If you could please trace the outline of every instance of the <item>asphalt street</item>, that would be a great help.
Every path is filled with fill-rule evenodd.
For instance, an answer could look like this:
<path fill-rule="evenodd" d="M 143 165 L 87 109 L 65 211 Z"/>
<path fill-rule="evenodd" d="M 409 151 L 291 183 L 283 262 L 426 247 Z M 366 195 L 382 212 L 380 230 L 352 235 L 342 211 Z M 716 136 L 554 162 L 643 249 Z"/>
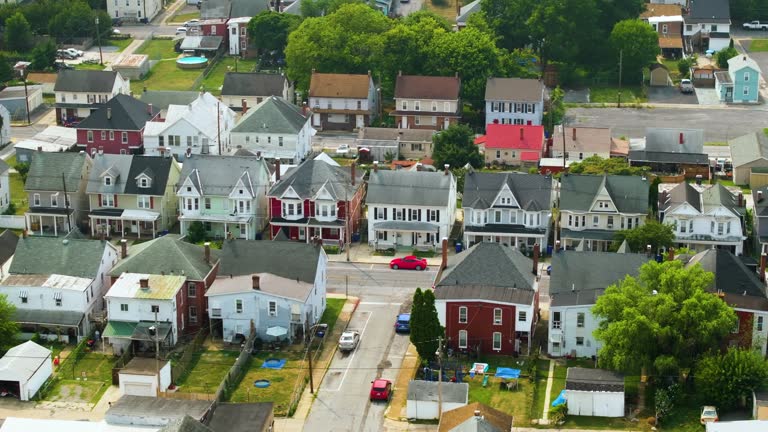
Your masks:
<path fill-rule="evenodd" d="M 328 430 L 331 425 L 334 431 L 355 431 L 372 432 L 382 430 L 387 403 L 369 401 L 370 381 L 380 377 L 395 381 L 408 344 L 408 335 L 395 334 L 393 325 L 397 313 L 408 311 L 411 297 L 417 287 L 431 287 L 436 271 L 436 267 L 425 271 L 396 271 L 380 264 L 329 263 L 328 274 L 328 292 L 345 293 L 348 284 L 349 294 L 360 297 L 361 301 L 347 328 L 361 331 L 361 342 L 355 351 L 345 354 L 337 351 L 329 369 L 318 391 L 309 416 L 304 425 L 304 432 Z"/>

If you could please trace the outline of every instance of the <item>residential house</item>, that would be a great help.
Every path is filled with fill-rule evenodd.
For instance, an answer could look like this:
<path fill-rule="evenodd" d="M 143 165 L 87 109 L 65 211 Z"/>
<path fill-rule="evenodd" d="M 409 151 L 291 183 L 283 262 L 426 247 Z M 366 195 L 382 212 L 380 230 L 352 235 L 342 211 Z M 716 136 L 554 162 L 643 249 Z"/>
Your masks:
<path fill-rule="evenodd" d="M 231 145 L 235 150 L 244 148 L 253 152 L 260 152 L 263 157 L 282 161 L 294 164 L 300 163 L 311 152 L 311 138 L 314 132 L 310 124 L 310 119 L 304 115 L 300 109 L 279 97 L 272 96 L 266 99 L 260 104 L 246 111 L 231 132 Z"/>
<path fill-rule="evenodd" d="M 503 78 L 489 77 L 486 84 L 485 99 L 486 124 L 541 125 L 544 110 L 545 86 L 541 80 L 533 79 L 509 78 Z"/>
<path fill-rule="evenodd" d="M 440 416 L 438 428 L 438 432 L 508 432 L 513 430 L 513 418 L 511 415 L 498 410 L 479 402 L 474 402 L 462 407 L 449 410 L 443 410 Z"/>
<path fill-rule="evenodd" d="M 59 71 L 54 89 L 57 124 L 73 124 L 89 116 L 93 111 L 97 109 L 99 104 L 104 104 L 118 94 L 130 94 L 130 82 L 122 77 L 119 72 L 112 71 L 78 70 L 66 69 Z"/>
<path fill-rule="evenodd" d="M 546 248 L 550 231 L 552 210 L 555 198 L 552 178 L 548 176 L 517 173 L 486 173 L 469 170 L 465 176 L 462 205 L 464 217 L 464 243 L 468 246 L 481 242 L 495 242 L 525 250 L 532 249 L 535 244 L 539 244 L 542 248 Z"/>
<path fill-rule="evenodd" d="M 8 208 L 11 202 L 10 187 L 10 167 L 4 160 L 0 159 L 0 214 L 4 214 Z"/>
<path fill-rule="evenodd" d="M 358 149 L 365 148 L 370 150 L 371 157 L 375 160 L 383 161 L 388 159 L 387 153 L 393 155 L 393 161 L 401 158 L 418 160 L 431 157 L 432 153 L 434 130 L 365 127 L 360 129 L 354 143 Z"/>
<path fill-rule="evenodd" d="M 26 163 L 30 163 L 34 153 L 38 151 L 43 152 L 66 152 L 72 150 L 76 144 L 77 138 L 77 133 L 76 129 L 52 125 L 37 133 L 33 137 L 26 139 L 21 139 L 14 144 L 14 148 L 17 162 Z"/>
<path fill-rule="evenodd" d="M 461 116 L 462 106 L 460 99 L 461 81 L 457 74 L 452 77 L 424 76 L 403 75 L 401 71 L 396 79 L 394 96 L 395 104 L 395 110 L 389 114 L 395 118 L 395 122 L 401 129 L 416 129 L 443 130 L 458 122 Z"/>
<path fill-rule="evenodd" d="M 9 86 L 0 91 L 0 105 L 8 112 L 0 111 L 3 115 L 5 121 L 1 127 L 0 142 L 4 143 L 9 141 L 9 131 L 5 130 L 10 127 L 10 121 L 28 121 L 27 110 L 31 113 L 35 112 L 40 108 L 44 101 L 43 96 L 44 90 L 42 85 L 27 85 L 26 90 L 24 86 Z M 28 82 L 32 80 L 28 75 L 27 77 Z M 7 114 L 8 118 L 5 118 Z"/>
<path fill-rule="evenodd" d="M 719 51 L 728 47 L 730 42 L 730 24 L 731 26 L 729 0 L 705 0 L 689 2 L 687 13 L 683 14 L 684 24 L 683 36 L 686 53 L 703 52 L 708 50 Z"/>
<path fill-rule="evenodd" d="M 107 12 L 111 18 L 119 18 L 127 22 L 138 22 L 146 23 L 150 21 L 162 10 L 163 4 L 162 0 L 125 0 L 125 3 L 122 0 L 106 1 Z"/>
<path fill-rule="evenodd" d="M 530 354 L 533 333 L 538 319 L 539 294 L 537 277 L 539 249 L 534 247 L 533 260 L 524 256 L 519 250 L 496 243 L 482 242 L 461 253 L 446 259 L 447 250 L 443 257 L 444 269 L 435 284 L 435 303 L 440 324 L 445 327 L 447 346 L 457 352 L 468 352 L 482 354 L 498 354 L 511 355 L 517 353 Z"/>
<path fill-rule="evenodd" d="M 393 0 L 374 0 L 373 6 L 377 9 L 381 11 L 385 15 L 390 16 L 393 12 Z"/>
<path fill-rule="evenodd" d="M 720 71 L 714 73 L 715 79 L 715 89 L 719 97 L 721 102 L 732 103 L 750 103 L 754 104 L 759 102 L 760 74 L 760 69 L 755 60 L 743 54 L 740 54 L 728 60 L 728 71 Z"/>
<path fill-rule="evenodd" d="M 118 259 L 117 249 L 107 241 L 77 239 L 74 235 L 62 238 L 40 237 L 24 237 L 18 241 L 8 275 L 0 284 L 0 291 L 15 308 L 13 319 L 20 325 L 22 336 L 28 339 L 37 333 L 47 340 L 58 340 L 68 343 L 76 343 L 88 336 L 93 329 L 92 321 L 102 314 L 103 307 L 102 298 L 110 284 L 108 273 Z"/>
<path fill-rule="evenodd" d="M 278 176 L 276 184 L 269 190 L 270 237 L 275 238 L 281 230 L 286 239 L 309 243 L 312 239 L 343 248 L 350 240 L 352 233 L 359 231 L 365 189 L 362 175 L 357 174 L 353 164 L 351 168 L 332 165 L 321 160 L 310 160 L 289 171 L 285 176 Z"/>
<path fill-rule="evenodd" d="M 247 337 L 253 329 L 262 340 L 273 341 L 274 337 L 267 335 L 266 330 L 272 327 L 282 327 L 287 338 L 292 341 L 301 340 L 319 321 L 326 307 L 327 255 L 319 244 L 305 244 L 288 242 L 231 240 L 225 242 L 222 251 L 222 266 L 218 277 L 207 293 L 212 332 L 227 341 L 235 341 L 242 335 Z"/>
<path fill-rule="evenodd" d="M 207 306 L 205 294 L 213 282 L 219 270 L 220 251 L 213 249 L 207 244 L 200 246 L 188 243 L 172 233 L 153 240 L 128 247 L 126 241 L 121 241 L 121 260 L 110 272 L 113 290 L 105 298 L 108 304 L 109 322 L 102 335 L 115 349 L 126 348 L 132 344 L 140 345 L 146 343 L 148 330 L 156 321 L 154 312 L 158 312 L 157 321 L 168 323 L 160 327 L 161 334 L 165 336 L 173 335 L 173 339 L 167 339 L 168 345 L 176 344 L 178 335 L 191 334 L 208 325 Z M 163 308 L 151 307 L 161 305 L 155 302 L 162 300 Z M 142 291 L 143 285 L 148 285 L 149 291 Z"/>
<path fill-rule="evenodd" d="M 162 111 L 166 111 L 166 113 L 162 113 L 161 117 L 167 117 L 167 110 L 172 105 L 188 105 L 196 100 L 199 96 L 199 92 L 195 91 L 175 91 L 153 90 L 149 90 L 145 87 L 142 93 L 139 94 L 139 99 L 148 104 Z"/>
<path fill-rule="evenodd" d="M 567 162 L 579 162 L 589 157 L 596 156 L 607 159 L 613 156 L 612 150 L 614 146 L 610 128 L 592 127 L 568 127 L 552 134 L 552 142 L 548 152 L 550 157 L 562 160 L 564 157 Z"/>
<path fill-rule="evenodd" d="M 9 274 L 8 273 L 19 238 L 11 229 L 5 229 L 0 235 L 0 282 Z"/>
<path fill-rule="evenodd" d="M 652 172 L 665 173 L 675 173 L 684 174 L 686 178 L 709 178 L 710 172 L 708 155 L 704 150 L 704 134 L 702 129 L 646 128 L 645 138 L 638 140 L 636 145 L 632 143 L 627 157 L 631 166 L 648 166 Z"/>
<path fill-rule="evenodd" d="M 765 356 L 767 352 L 766 348 L 768 339 L 768 299 L 766 295 L 766 282 L 765 278 L 766 256 L 762 255 L 758 273 L 748 267 L 743 259 L 724 249 L 707 249 L 692 256 L 686 256 L 682 255 L 678 257 L 688 267 L 700 265 L 703 270 L 714 273 L 714 282 L 706 289 L 711 293 L 716 294 L 732 308 L 738 317 L 738 323 L 727 341 L 730 346 L 737 346 L 743 348 L 756 348 Z"/>
<path fill-rule="evenodd" d="M 309 91 L 309 106 L 312 111 L 312 126 L 320 130 L 351 130 L 369 126 L 378 115 L 380 97 L 374 85 L 371 75 L 333 74 L 318 73 L 313 71 Z"/>
<path fill-rule="evenodd" d="M 659 187 L 659 221 L 673 226 L 677 247 L 685 247 L 696 252 L 713 248 L 726 249 L 740 256 L 743 251 L 743 243 L 746 239 L 744 227 L 745 203 L 741 191 L 736 195 L 719 183 L 710 187 L 695 186 L 683 181 L 667 191 Z"/>
<path fill-rule="evenodd" d="M 459 31 L 465 28 L 468 22 L 470 16 L 480 11 L 481 9 L 481 0 L 475 0 L 471 2 L 466 4 L 460 8 L 456 20 L 456 24 L 455 29 Z"/>
<path fill-rule="evenodd" d="M 197 24 L 198 30 L 198 35 L 203 36 L 216 36 L 221 37 L 227 35 L 227 26 L 228 20 L 225 18 L 214 18 L 212 19 L 206 19 L 202 20 Z"/>
<path fill-rule="evenodd" d="M 86 153 L 72 153 L 68 152 L 52 153 L 36 152 L 32 157 L 25 185 L 25 190 L 29 204 L 29 209 L 25 214 L 26 224 L 31 234 L 57 236 L 61 233 L 66 234 L 74 228 L 87 225 L 87 213 L 89 209 L 86 188 L 93 161 Z"/>
<path fill-rule="evenodd" d="M 406 398 L 406 415 L 408 419 L 427 420 L 438 420 L 443 409 L 447 411 L 461 408 L 466 406 L 469 400 L 469 384 L 465 382 L 438 382 L 437 379 L 429 380 L 413 379 L 408 382 L 408 386 Z"/>
<path fill-rule="evenodd" d="M 169 105 L 165 118 L 147 123 L 144 133 L 145 154 L 153 156 L 171 155 L 181 161 L 192 155 L 207 154 L 226 154 L 230 148 L 230 133 L 235 124 L 235 113 L 209 93 L 201 93 L 195 100 L 187 105 Z"/>
<path fill-rule="evenodd" d="M 378 165 L 374 162 L 374 169 L 369 175 L 366 203 L 368 207 L 368 243 L 375 249 L 395 249 L 399 248 L 435 250 L 442 239 L 449 236 L 455 220 L 457 191 L 455 178 L 446 165 L 444 172 L 408 171 L 386 171 L 378 169 Z"/>
<path fill-rule="evenodd" d="M 235 111 L 242 111 L 244 107 L 254 107 L 271 96 L 277 96 L 292 104 L 295 96 L 293 83 L 282 73 L 242 72 L 227 72 L 221 90 L 222 102 Z"/>
<path fill-rule="evenodd" d="M 645 178 L 630 176 L 607 175 L 601 176 L 575 175 L 566 175 L 561 177 L 560 204 L 560 237 L 563 248 L 572 248 L 585 241 L 584 250 L 607 251 L 618 231 L 637 227 L 645 223 L 649 207 L 649 185 Z"/>
<path fill-rule="evenodd" d="M 544 143 L 544 126 L 517 125 L 492 123 L 486 126 L 486 134 L 475 139 L 475 144 L 479 145 L 481 151 L 484 155 L 485 164 L 518 166 L 525 165 L 536 166 L 543 156 L 545 150 Z"/>
<path fill-rule="evenodd" d="M 160 110 L 128 95 L 119 94 L 100 106 L 76 126 L 77 132 L 77 145 L 86 150 L 92 157 L 98 153 L 117 154 L 143 154 L 143 135 L 146 123 L 158 119 Z"/>
<path fill-rule="evenodd" d="M 587 357 L 596 356 L 601 345 L 593 334 L 600 323 L 591 311 L 597 300 L 607 287 L 620 282 L 628 275 L 635 277 L 639 274 L 640 267 L 651 259 L 647 254 L 628 253 L 624 245 L 618 253 L 608 252 L 574 251 L 570 250 L 557 252 L 552 255 L 550 282 L 549 280 L 550 305 L 547 352 L 550 356 L 559 357 L 564 356 Z"/>
<path fill-rule="evenodd" d="M 758 131 L 737 137 L 728 141 L 733 168 L 733 182 L 738 185 L 747 185 L 751 184 L 751 170 L 754 168 L 768 168 L 768 135 L 762 131 Z"/>
<path fill-rule="evenodd" d="M 208 424 L 212 432 L 240 432 L 244 431 L 259 432 L 270 432 L 274 431 L 274 402 L 257 402 L 253 403 L 217 403 Z M 204 432 L 202 431 L 188 431 L 184 430 L 179 432 Z"/>
<path fill-rule="evenodd" d="M 172 158 L 168 158 L 134 155 L 96 155 L 86 191 L 88 195 L 90 214 L 91 236 L 118 237 L 133 236 L 154 238 L 160 233 L 169 231 L 176 222 L 177 212 L 177 203 L 175 189 L 181 170 L 180 165 Z"/>
<path fill-rule="evenodd" d="M 249 58 L 256 56 L 258 50 L 253 47 L 248 35 L 248 24 L 253 17 L 238 17 L 236 18 L 231 18 L 227 21 L 228 47 L 229 54 L 233 56 L 240 56 Z"/>
<path fill-rule="evenodd" d="M 268 164 L 262 157 L 250 157 L 201 155 L 188 158 L 184 164 L 176 189 L 178 200 L 180 231 L 183 236 L 190 231 L 190 225 L 196 222 L 202 223 L 207 236 L 214 238 L 236 238 L 253 240 L 258 237 L 268 222 L 268 202 L 267 193 L 271 184 Z"/>
<path fill-rule="evenodd" d="M 690 72 L 692 83 L 695 88 L 715 88 L 715 78 L 714 73 L 721 70 L 716 65 L 712 64 L 699 66 L 697 65 L 691 67 Z"/>
<path fill-rule="evenodd" d="M 754 227 L 753 229 L 755 237 L 760 246 L 762 253 L 768 253 L 768 186 L 764 186 L 762 187 L 753 189 L 752 193 L 754 210 Z"/>
<path fill-rule="evenodd" d="M 639 16 L 642 20 L 649 23 L 659 35 L 659 46 L 664 57 L 669 58 L 682 58 L 683 48 L 682 28 L 684 19 L 683 18 L 681 5 L 667 2 L 667 4 L 645 3 L 645 11 Z"/>

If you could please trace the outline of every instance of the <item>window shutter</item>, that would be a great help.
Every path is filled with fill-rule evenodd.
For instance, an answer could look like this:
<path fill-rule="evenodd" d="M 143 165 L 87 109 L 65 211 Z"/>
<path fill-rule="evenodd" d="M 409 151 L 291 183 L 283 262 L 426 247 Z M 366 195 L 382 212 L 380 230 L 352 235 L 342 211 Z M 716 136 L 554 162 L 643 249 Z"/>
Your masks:
<path fill-rule="evenodd" d="M 531 104 L 532 110 L 531 112 L 534 113 L 536 112 L 535 107 L 536 109 L 536 104 L 534 103 L 535 104 Z"/>
<path fill-rule="evenodd" d="M 388 220 L 388 208 L 385 207 L 384 210 L 384 220 Z"/>
<path fill-rule="evenodd" d="M 418 209 L 417 217 L 417 221 L 422 221 L 422 210 L 420 209 Z"/>
<path fill-rule="evenodd" d="M 115 194 L 114 197 L 114 207 L 118 207 L 118 201 L 117 194 Z"/>
<path fill-rule="evenodd" d="M 102 195 L 100 194 L 98 194 L 98 206 L 101 207 L 102 205 Z"/>
<path fill-rule="evenodd" d="M 436 216 L 436 222 L 440 223 L 440 212 L 439 210 L 435 210 Z"/>
<path fill-rule="evenodd" d="M 153 209 L 154 207 L 154 197 L 150 196 L 150 209 Z"/>

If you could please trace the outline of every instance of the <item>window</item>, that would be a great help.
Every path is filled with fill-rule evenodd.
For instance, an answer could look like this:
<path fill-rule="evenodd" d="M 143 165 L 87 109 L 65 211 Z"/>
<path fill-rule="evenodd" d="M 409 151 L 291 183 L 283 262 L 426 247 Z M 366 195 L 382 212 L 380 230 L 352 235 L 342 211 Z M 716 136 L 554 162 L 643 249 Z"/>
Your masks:
<path fill-rule="evenodd" d="M 414 101 L 414 110 L 416 111 L 420 111 L 420 101 Z"/>
<path fill-rule="evenodd" d="M 205 209 L 211 209 L 211 199 L 209 198 L 204 198 L 204 203 Z"/>
<path fill-rule="evenodd" d="M 187 136 L 186 139 L 186 143 L 188 147 L 191 147 L 192 145 L 192 138 L 191 136 Z"/>
<path fill-rule="evenodd" d="M 593 222 L 592 220 L 593 227 L 597 227 L 599 224 L 599 216 L 593 216 Z"/>
<path fill-rule="evenodd" d="M 383 241 L 387 241 L 388 239 L 388 232 L 386 231 L 378 231 L 377 234 L 377 239 Z"/>
<path fill-rule="evenodd" d="M 501 151 L 497 150 L 496 153 L 496 158 L 499 159 L 501 158 Z"/>
<path fill-rule="evenodd" d="M 502 309 L 500 308 L 494 308 L 494 325 L 498 325 L 502 324 Z"/>
<path fill-rule="evenodd" d="M 493 350 L 500 351 L 502 346 L 502 343 L 501 332 L 494 332 L 493 335 Z"/>
<path fill-rule="evenodd" d="M 552 320 L 553 324 L 552 328 L 555 329 L 560 329 L 561 327 L 561 312 L 557 311 L 559 312 L 553 312 L 553 318 Z"/>
<path fill-rule="evenodd" d="M 729 234 L 731 233 L 731 221 L 729 221 L 728 223 L 727 221 L 726 229 L 726 233 Z"/>
<path fill-rule="evenodd" d="M 90 131 L 87 131 L 87 142 L 91 142 L 91 144 L 94 140 L 94 135 L 92 130 L 88 130 Z"/>
<path fill-rule="evenodd" d="M 34 206 L 40 206 L 40 194 L 36 193 L 33 196 L 33 200 Z"/>
<path fill-rule="evenodd" d="M 196 284 L 192 282 L 191 281 L 188 285 L 188 297 L 191 298 L 195 298 L 196 296 Z"/>
<path fill-rule="evenodd" d="M 502 212 L 500 211 L 495 211 L 494 214 L 494 222 L 497 223 L 501 223 L 502 217 Z"/>
<path fill-rule="evenodd" d="M 614 217 L 612 216 L 607 216 L 607 228 L 612 229 L 614 225 Z"/>
<path fill-rule="evenodd" d="M 164 147 L 164 136 L 160 135 L 162 136 L 158 136 L 158 143 L 160 147 Z"/>
<path fill-rule="evenodd" d="M 687 32 L 691 32 L 692 30 L 692 25 L 686 25 L 686 30 Z"/>
<path fill-rule="evenodd" d="M 275 301 L 270 301 L 268 305 L 268 311 L 269 315 L 274 317 L 277 316 L 277 306 Z"/>
<path fill-rule="evenodd" d="M 122 132 L 122 142 L 123 144 L 127 144 L 128 142 L 128 136 L 127 132 Z"/>
<path fill-rule="evenodd" d="M 101 140 L 106 140 L 106 131 L 101 131 Z"/>
<path fill-rule="evenodd" d="M 662 32 L 663 34 L 667 34 L 668 32 L 668 26 L 667 24 L 663 24 L 662 27 Z"/>
<path fill-rule="evenodd" d="M 722 236 L 724 232 L 724 223 L 718 223 L 717 226 L 717 235 Z"/>
<path fill-rule="evenodd" d="M 137 197 L 137 207 L 141 209 L 150 209 L 151 207 L 151 197 L 143 195 L 141 195 Z"/>
<path fill-rule="evenodd" d="M 159 307 L 159 305 L 151 305 L 151 312 L 154 313 L 158 313 L 160 312 Z"/>
<path fill-rule="evenodd" d="M 584 344 L 584 337 L 576 337 L 576 345 L 579 346 L 583 346 Z"/>
<path fill-rule="evenodd" d="M 403 100 L 401 104 L 401 108 L 403 111 L 407 111 L 408 107 L 408 105 L 407 101 Z"/>
<path fill-rule="evenodd" d="M 103 207 L 113 207 L 115 206 L 114 201 L 114 195 L 108 194 L 104 194 L 103 196 L 102 194 L 101 205 Z"/>
<path fill-rule="evenodd" d="M 139 181 L 139 187 L 144 188 L 148 188 L 150 183 L 148 179 L 146 178 L 140 178 Z"/>
<path fill-rule="evenodd" d="M 57 307 L 61 307 L 62 305 L 62 298 L 58 297 L 60 298 L 55 298 L 55 304 Z"/>
<path fill-rule="evenodd" d="M 284 137 L 280 136 L 278 138 L 278 144 L 281 148 L 283 145 L 283 138 Z"/>
<path fill-rule="evenodd" d="M 581 312 L 577 313 L 577 327 L 582 328 L 584 327 L 585 321 L 585 314 L 584 312 Z"/>
<path fill-rule="evenodd" d="M 242 313 L 243 311 L 243 301 L 240 299 L 236 299 L 235 304 L 236 302 L 236 313 Z"/>
<path fill-rule="evenodd" d="M 467 323 L 467 314 L 468 310 L 466 306 L 462 306 L 460 307 L 459 308 L 459 320 L 458 318 L 459 323 Z"/>
<path fill-rule="evenodd" d="M 437 102 L 435 102 L 433 101 L 431 105 L 432 111 L 435 112 L 437 111 Z"/>
<path fill-rule="evenodd" d="M 527 321 L 527 312 L 525 311 L 519 311 L 518 314 L 518 321 L 525 322 Z"/>
<path fill-rule="evenodd" d="M 749 95 L 749 87 L 745 86 L 743 88 L 743 95 L 745 96 Z"/>
<path fill-rule="evenodd" d="M 420 125 L 421 123 L 421 117 L 419 116 L 415 116 L 414 119 L 414 124 L 416 125 Z"/>
<path fill-rule="evenodd" d="M 105 178 L 104 176 L 104 185 L 106 186 L 110 186 L 112 183 L 112 178 L 110 176 L 106 176 Z"/>
<path fill-rule="evenodd" d="M 461 348 L 467 348 L 467 343 L 468 335 L 466 330 L 460 330 L 458 333 L 458 347 Z"/>
<path fill-rule="evenodd" d="M 21 298 L 21 303 L 24 304 L 28 303 L 28 297 L 24 296 L 22 297 Z"/>
<path fill-rule="evenodd" d="M 52 194 L 50 198 L 51 203 L 51 207 L 58 207 L 58 194 Z"/>
<path fill-rule="evenodd" d="M 763 327 L 764 319 L 762 316 L 758 316 L 757 319 L 756 325 L 757 331 L 761 332 L 763 331 Z"/>
<path fill-rule="evenodd" d="M 714 24 L 712 24 L 711 27 L 711 31 L 713 32 L 717 32 L 718 30 L 718 26 Z"/>
<path fill-rule="evenodd" d="M 739 333 L 740 323 L 740 322 L 737 315 L 737 321 L 731 332 L 731 333 L 735 333 L 733 334 Z"/>
<path fill-rule="evenodd" d="M 444 112 L 451 112 L 450 107 L 450 102 L 444 102 Z"/>
<path fill-rule="evenodd" d="M 109 140 L 112 141 L 114 140 L 114 131 L 109 131 Z"/>
<path fill-rule="evenodd" d="M 192 323 L 196 323 L 197 321 L 197 307 L 195 306 L 190 306 L 189 309 L 189 322 Z"/>
<path fill-rule="evenodd" d="M 688 223 L 689 232 L 693 232 L 693 220 L 690 220 Z"/>
<path fill-rule="evenodd" d="M 129 310 L 128 304 L 121 304 L 120 307 L 121 312 L 128 312 Z"/>

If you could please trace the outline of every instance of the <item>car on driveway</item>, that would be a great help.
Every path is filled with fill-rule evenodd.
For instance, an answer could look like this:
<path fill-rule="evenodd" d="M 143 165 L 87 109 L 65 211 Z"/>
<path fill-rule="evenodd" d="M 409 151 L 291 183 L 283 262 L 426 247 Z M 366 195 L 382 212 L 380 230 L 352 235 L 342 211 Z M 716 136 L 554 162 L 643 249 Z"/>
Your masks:
<path fill-rule="evenodd" d="M 414 256 L 406 256 L 402 258 L 396 258 L 390 261 L 390 268 L 395 270 L 400 269 L 421 270 L 425 270 L 427 267 L 427 259 L 421 258 Z"/>
<path fill-rule="evenodd" d="M 716 407 L 712 406 L 704 406 L 702 409 L 702 413 L 700 417 L 700 422 L 703 426 L 707 423 L 720 421 L 717 412 Z"/>
<path fill-rule="evenodd" d="M 406 333 L 410 332 L 410 313 L 404 313 L 398 315 L 395 325 L 395 332 L 401 332 Z"/>
<path fill-rule="evenodd" d="M 348 331 L 344 331 L 341 336 L 339 342 L 338 349 L 343 352 L 347 352 L 355 350 L 359 343 L 360 339 L 360 332 L 353 330 Z"/>
<path fill-rule="evenodd" d="M 73 48 L 66 48 L 65 51 L 66 51 L 75 57 L 82 57 L 84 54 L 84 52 L 80 50 Z"/>
<path fill-rule="evenodd" d="M 372 381 L 372 385 L 370 393 L 370 400 L 373 401 L 379 400 L 388 401 L 391 399 L 392 393 L 392 381 L 385 379 L 377 379 Z"/>
<path fill-rule="evenodd" d="M 56 51 L 56 57 L 60 59 L 75 59 L 76 57 L 68 51 L 64 49 L 60 49 Z"/>
<path fill-rule="evenodd" d="M 685 94 L 690 94 L 694 92 L 694 87 L 690 79 L 682 79 L 680 83 L 680 91 Z"/>

